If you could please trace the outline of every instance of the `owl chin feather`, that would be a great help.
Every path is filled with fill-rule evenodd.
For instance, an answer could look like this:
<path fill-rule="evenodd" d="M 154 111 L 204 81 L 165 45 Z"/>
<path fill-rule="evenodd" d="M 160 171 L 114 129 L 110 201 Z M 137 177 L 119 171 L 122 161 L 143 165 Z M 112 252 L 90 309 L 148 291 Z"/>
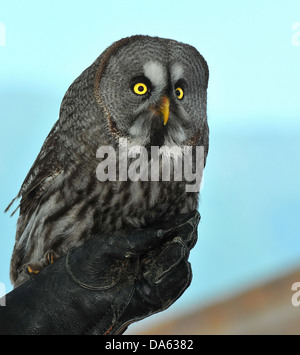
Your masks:
<path fill-rule="evenodd" d="M 183 128 L 179 122 L 179 118 L 174 113 L 170 113 L 170 117 L 168 122 L 165 126 L 161 117 L 153 112 L 153 111 L 149 109 L 144 112 L 139 114 L 135 119 L 133 124 L 129 130 L 129 138 L 131 145 L 141 145 L 145 147 L 150 150 L 151 146 L 156 146 L 160 147 L 165 145 L 167 146 L 182 145 L 186 139 L 186 135 Z"/>

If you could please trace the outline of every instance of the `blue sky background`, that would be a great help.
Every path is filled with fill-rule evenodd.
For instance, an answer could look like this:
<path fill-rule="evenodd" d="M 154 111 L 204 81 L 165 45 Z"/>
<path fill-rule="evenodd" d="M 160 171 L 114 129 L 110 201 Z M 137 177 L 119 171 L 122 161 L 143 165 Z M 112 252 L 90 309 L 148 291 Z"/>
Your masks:
<path fill-rule="evenodd" d="M 4 283 L 7 291 L 11 290 L 8 274 L 17 218 L 1 213 L 17 193 L 24 178 L 38 153 L 45 138 L 58 117 L 60 102 L 69 85 L 112 42 L 128 35 L 143 34 L 172 38 L 195 46 L 207 60 L 210 70 L 208 97 L 208 113 L 210 129 L 210 148 L 205 175 L 205 183 L 199 207 L 202 218 L 199 228 L 199 240 L 191 255 L 194 278 L 191 286 L 177 303 L 167 311 L 141 324 L 173 316 L 199 305 L 203 305 L 279 275 L 300 266 L 300 193 L 299 189 L 300 177 L 300 25 L 300 4 L 299 0 L 209 1 L 151 1 L 149 6 L 142 1 L 54 1 L 49 2 L 11 0 L 0 4 L 0 44 L 0 282 Z"/>

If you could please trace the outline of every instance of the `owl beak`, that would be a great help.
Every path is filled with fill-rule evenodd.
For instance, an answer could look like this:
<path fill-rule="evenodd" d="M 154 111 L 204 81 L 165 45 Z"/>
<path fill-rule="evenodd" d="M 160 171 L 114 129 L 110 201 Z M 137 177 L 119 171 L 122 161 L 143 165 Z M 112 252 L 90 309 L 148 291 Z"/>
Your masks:
<path fill-rule="evenodd" d="M 160 112 L 161 112 L 164 124 L 165 125 L 166 125 L 169 117 L 170 101 L 168 97 L 167 96 L 163 96 L 161 100 L 160 108 Z"/>

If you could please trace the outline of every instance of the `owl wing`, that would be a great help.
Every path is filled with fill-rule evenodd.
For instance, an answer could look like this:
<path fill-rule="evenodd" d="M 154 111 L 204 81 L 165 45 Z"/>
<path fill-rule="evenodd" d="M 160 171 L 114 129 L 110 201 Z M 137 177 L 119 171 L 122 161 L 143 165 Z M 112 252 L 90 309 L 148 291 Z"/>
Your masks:
<path fill-rule="evenodd" d="M 42 147 L 40 152 L 25 179 L 17 196 L 12 201 L 6 209 L 6 213 L 16 199 L 21 198 L 20 205 L 13 211 L 12 216 L 20 207 L 20 214 L 23 218 L 23 225 L 26 225 L 28 219 L 37 207 L 40 199 L 43 194 L 53 181 L 62 171 L 61 167 L 59 166 L 56 158 L 58 146 L 58 137 L 57 133 L 58 127 L 58 120 L 48 135 Z"/>

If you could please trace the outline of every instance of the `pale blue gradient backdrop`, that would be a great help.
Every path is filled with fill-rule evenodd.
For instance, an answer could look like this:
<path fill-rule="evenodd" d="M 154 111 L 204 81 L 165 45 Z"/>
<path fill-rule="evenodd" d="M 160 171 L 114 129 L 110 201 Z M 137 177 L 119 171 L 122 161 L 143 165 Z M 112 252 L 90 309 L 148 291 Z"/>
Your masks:
<path fill-rule="evenodd" d="M 300 49 L 297 32 L 292 25 L 300 21 L 300 0 L 215 1 L 151 1 L 147 6 L 144 1 L 53 1 L 49 2 L 31 1 L 0 1 L 0 21 L 6 28 L 6 46 L 0 46 L 0 152 L 1 156 L 0 175 L 0 211 L 4 209 L 15 195 L 38 153 L 45 138 L 58 117 L 61 100 L 69 85 L 113 41 L 132 34 L 147 34 L 171 38 L 194 45 L 207 60 L 210 70 L 208 97 L 208 115 L 211 132 L 209 153 L 205 175 L 205 183 L 199 208 L 202 218 L 199 229 L 199 240 L 191 255 L 194 278 L 191 286 L 177 303 L 169 310 L 153 319 L 176 315 L 196 305 L 206 304 L 300 266 L 299 222 L 300 218 L 300 124 Z M 0 281 L 5 283 L 7 291 L 11 290 L 8 274 L 17 218 L 0 212 Z"/>

